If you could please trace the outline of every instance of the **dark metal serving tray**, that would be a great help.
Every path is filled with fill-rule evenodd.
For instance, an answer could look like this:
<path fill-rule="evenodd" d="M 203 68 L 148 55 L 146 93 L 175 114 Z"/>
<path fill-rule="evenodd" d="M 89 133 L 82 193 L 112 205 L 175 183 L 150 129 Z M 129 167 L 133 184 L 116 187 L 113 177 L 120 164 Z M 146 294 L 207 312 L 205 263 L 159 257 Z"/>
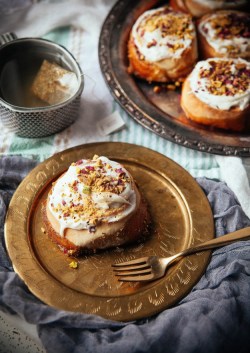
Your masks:
<path fill-rule="evenodd" d="M 100 36 L 99 43 L 99 56 L 100 66 L 105 80 L 113 96 L 121 106 L 133 119 L 146 128 L 152 131 L 160 136 L 178 144 L 200 151 L 223 155 L 236 155 L 242 157 L 250 157 L 250 131 L 238 133 L 205 127 L 193 123 L 186 118 L 179 104 L 180 98 L 180 90 L 174 91 L 168 91 L 164 88 L 158 95 L 153 91 L 155 84 L 149 84 L 130 75 L 127 71 L 128 62 L 127 57 L 127 43 L 129 34 L 133 24 L 140 14 L 150 8 L 162 5 L 162 1 L 152 0 L 147 1 L 143 0 L 136 1 L 132 0 L 119 0 L 110 11 L 103 25 Z"/>

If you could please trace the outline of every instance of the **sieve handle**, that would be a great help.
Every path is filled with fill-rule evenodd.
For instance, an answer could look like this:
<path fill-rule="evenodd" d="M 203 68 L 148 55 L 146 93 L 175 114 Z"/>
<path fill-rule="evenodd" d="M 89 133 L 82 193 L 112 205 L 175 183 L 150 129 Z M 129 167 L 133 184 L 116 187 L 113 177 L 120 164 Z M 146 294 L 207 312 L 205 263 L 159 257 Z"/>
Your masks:
<path fill-rule="evenodd" d="M 1 34 L 0 37 L 0 46 L 1 46 L 7 43 L 16 39 L 17 39 L 17 37 L 15 33 L 11 32 L 6 32 L 8 33 Z"/>

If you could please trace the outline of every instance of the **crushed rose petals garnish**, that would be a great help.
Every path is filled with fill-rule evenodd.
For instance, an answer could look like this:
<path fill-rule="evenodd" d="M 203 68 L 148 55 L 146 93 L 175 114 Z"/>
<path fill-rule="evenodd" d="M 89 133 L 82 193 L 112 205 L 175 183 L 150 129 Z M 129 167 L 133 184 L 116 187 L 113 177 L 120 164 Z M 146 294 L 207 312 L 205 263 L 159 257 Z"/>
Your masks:
<path fill-rule="evenodd" d="M 249 89 L 250 85 L 250 69 L 246 67 L 245 63 L 234 64 L 233 61 L 228 60 L 215 61 L 211 59 L 209 62 L 211 68 L 207 69 L 203 68 L 200 72 L 200 78 L 204 79 L 205 78 L 207 79 L 206 88 L 211 94 L 218 95 L 234 96 L 238 93 L 243 93 Z"/>
<path fill-rule="evenodd" d="M 83 159 L 71 164 L 76 167 L 77 179 L 72 182 L 67 184 L 71 192 L 71 196 L 78 197 L 78 199 L 73 201 L 67 202 L 64 200 L 65 195 L 61 193 L 62 200 L 55 207 L 53 203 L 49 204 L 54 212 L 59 214 L 59 218 L 65 220 L 74 218 L 73 219 L 76 224 L 80 219 L 87 220 L 89 233 L 96 233 L 96 226 L 100 220 L 102 220 L 104 214 L 112 216 L 123 210 L 126 206 L 124 203 L 115 208 L 102 208 L 96 207 L 95 201 L 91 198 L 93 193 L 101 195 L 103 193 L 113 193 L 119 196 L 125 189 L 127 183 L 131 183 L 131 178 L 122 167 L 114 168 L 97 157 L 99 156 L 94 156 L 93 160 L 88 161 L 90 164 L 95 163 L 92 165 L 84 165 Z M 106 169 L 110 170 L 111 174 L 107 174 Z"/>
<path fill-rule="evenodd" d="M 137 28 L 138 36 L 143 37 L 148 32 L 152 32 L 156 30 L 160 30 L 162 38 L 170 37 L 174 37 L 180 40 L 193 39 L 195 35 L 194 30 L 192 25 L 192 18 L 189 14 L 177 13 L 170 8 L 166 6 L 151 14 L 147 16 L 141 26 Z M 176 41 L 175 43 L 167 42 L 165 44 L 173 53 L 180 49 L 180 48 L 184 48 L 184 44 L 180 42 Z M 158 43 L 156 39 L 153 38 L 150 42 L 147 43 L 147 48 L 155 47 Z M 145 59 L 143 55 L 141 55 L 140 59 L 143 60 Z"/>
<path fill-rule="evenodd" d="M 233 13 L 225 14 L 218 14 L 217 16 L 213 16 L 208 22 L 210 22 L 211 26 L 214 30 L 215 32 L 215 36 L 218 36 L 223 39 L 230 39 L 234 37 L 239 37 L 250 38 L 250 15 L 248 14 L 239 14 L 232 12 Z"/>
<path fill-rule="evenodd" d="M 234 38 L 241 38 L 246 40 L 250 40 L 250 14 L 244 13 L 228 12 L 230 13 L 218 13 L 217 15 L 213 15 L 202 23 L 201 24 L 201 28 L 204 33 L 208 35 L 209 29 L 208 25 L 210 25 L 213 31 L 212 38 L 215 39 L 230 40 Z M 226 49 L 226 51 L 232 55 L 237 54 L 242 50 L 239 44 L 232 42 L 233 43 L 222 46 Z"/>

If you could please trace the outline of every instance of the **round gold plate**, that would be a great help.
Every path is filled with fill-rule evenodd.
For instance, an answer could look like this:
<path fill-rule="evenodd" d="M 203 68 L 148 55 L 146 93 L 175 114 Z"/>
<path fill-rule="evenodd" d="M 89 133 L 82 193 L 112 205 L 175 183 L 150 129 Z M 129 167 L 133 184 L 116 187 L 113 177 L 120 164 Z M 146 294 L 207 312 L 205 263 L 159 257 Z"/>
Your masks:
<path fill-rule="evenodd" d="M 205 271 L 211 252 L 207 251 L 185 257 L 170 269 L 162 279 L 144 284 L 135 282 L 119 282 L 112 271 L 111 264 L 143 256 L 151 255 L 166 256 L 171 255 L 189 246 L 198 244 L 214 237 L 213 217 L 207 198 L 198 184 L 183 168 L 163 155 L 146 148 L 126 143 L 105 142 L 82 145 L 56 154 L 34 168 L 17 189 L 11 201 L 5 223 L 5 237 L 7 249 L 15 270 L 23 280 L 33 294 L 49 305 L 62 309 L 77 312 L 96 314 L 108 319 L 126 321 L 149 317 L 173 305 L 187 294 Z M 132 174 L 148 202 L 153 221 L 152 233 L 149 239 L 143 243 L 111 249 L 89 256 L 84 256 L 78 259 L 78 269 L 72 269 L 68 264 L 73 260 L 59 250 L 43 231 L 43 224 L 41 214 L 41 204 L 46 197 L 52 182 L 75 161 L 84 158 L 91 158 L 95 154 L 104 155 L 123 164 Z"/>

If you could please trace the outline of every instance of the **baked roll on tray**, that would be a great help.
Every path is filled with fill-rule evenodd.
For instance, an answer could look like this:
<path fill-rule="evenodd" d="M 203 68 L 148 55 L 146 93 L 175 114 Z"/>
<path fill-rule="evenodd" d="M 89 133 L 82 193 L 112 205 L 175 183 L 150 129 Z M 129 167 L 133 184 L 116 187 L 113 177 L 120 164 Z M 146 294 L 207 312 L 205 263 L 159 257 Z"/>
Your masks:
<path fill-rule="evenodd" d="M 247 128 L 249 124 L 250 104 L 250 63 L 242 59 L 213 58 L 198 62 L 192 72 L 187 78 L 182 86 L 181 105 L 186 117 L 197 123 L 209 126 L 237 131 L 241 131 Z"/>
<path fill-rule="evenodd" d="M 220 11 L 203 16 L 198 22 L 198 31 L 199 51 L 203 59 L 211 57 L 240 57 L 249 60 L 250 58 L 250 14 L 242 12 L 229 10 Z"/>
<path fill-rule="evenodd" d="M 129 63 L 128 72 L 136 76 L 149 82 L 171 82 L 181 80 L 189 74 L 197 60 L 197 44 L 196 31 L 191 16 L 180 12 L 175 12 L 169 6 L 165 6 L 156 9 L 152 9 L 145 12 L 139 17 L 133 26 L 130 35 L 128 43 L 128 55 Z"/>
<path fill-rule="evenodd" d="M 80 160 L 72 164 L 66 172 L 53 183 L 52 187 L 44 204 L 42 213 L 46 232 L 53 242 L 55 242 L 63 252 L 71 256 L 78 256 L 85 253 L 93 253 L 99 250 L 118 246 L 141 240 L 149 235 L 150 217 L 147 205 L 131 175 L 122 165 L 105 157 L 94 156 L 92 160 L 88 159 Z"/>
<path fill-rule="evenodd" d="M 178 11 L 182 11 L 190 14 L 195 17 L 200 17 L 208 13 L 219 10 L 225 9 L 242 10 L 246 10 L 247 6 L 248 0 L 192 0 L 170 0 L 170 5 L 174 10 Z"/>

